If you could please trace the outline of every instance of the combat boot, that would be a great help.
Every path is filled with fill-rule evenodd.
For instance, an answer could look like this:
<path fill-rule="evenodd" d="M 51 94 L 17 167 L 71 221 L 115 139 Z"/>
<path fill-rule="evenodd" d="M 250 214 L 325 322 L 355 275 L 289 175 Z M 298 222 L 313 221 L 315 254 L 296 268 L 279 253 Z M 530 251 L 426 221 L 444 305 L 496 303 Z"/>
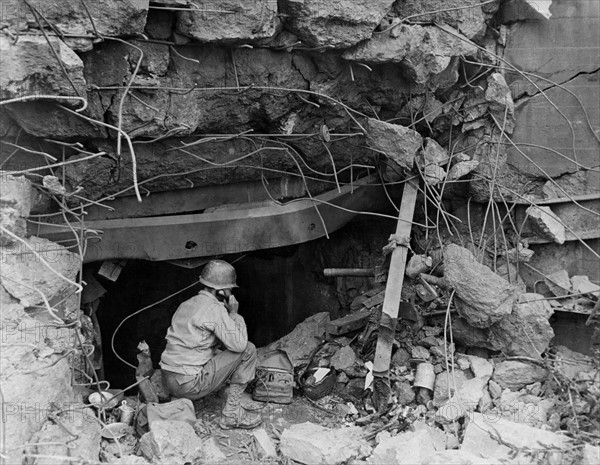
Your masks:
<path fill-rule="evenodd" d="M 262 422 L 261 416 L 259 412 L 250 412 L 245 410 L 241 405 L 241 397 L 246 385 L 240 384 L 230 384 L 228 397 L 222 411 L 222 415 L 219 424 L 222 429 L 230 429 L 234 428 L 251 429 L 259 426 Z"/>

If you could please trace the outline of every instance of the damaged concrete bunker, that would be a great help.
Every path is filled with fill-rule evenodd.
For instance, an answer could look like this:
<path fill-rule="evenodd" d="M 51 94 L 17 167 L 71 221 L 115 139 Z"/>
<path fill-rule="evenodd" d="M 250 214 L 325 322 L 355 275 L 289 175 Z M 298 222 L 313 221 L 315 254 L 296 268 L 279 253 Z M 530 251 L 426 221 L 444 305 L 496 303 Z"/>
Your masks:
<path fill-rule="evenodd" d="M 0 345 L 0 464 L 202 464 L 206 463 L 399 464 L 600 464 L 600 27 L 600 3 L 594 0 L 342 0 L 338 1 L 68 0 L 1 0 L 0 5 Z"/>

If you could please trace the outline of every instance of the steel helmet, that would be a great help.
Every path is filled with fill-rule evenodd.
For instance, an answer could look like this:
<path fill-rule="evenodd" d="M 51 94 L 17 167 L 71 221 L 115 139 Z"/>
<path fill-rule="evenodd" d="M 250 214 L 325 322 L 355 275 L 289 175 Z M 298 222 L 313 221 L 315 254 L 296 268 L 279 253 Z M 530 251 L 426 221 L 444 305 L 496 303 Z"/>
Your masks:
<path fill-rule="evenodd" d="M 199 278 L 199 282 L 216 290 L 228 289 L 238 287 L 236 283 L 236 272 L 233 266 L 225 261 L 221 260 L 212 260 L 206 264 L 201 273 Z"/>

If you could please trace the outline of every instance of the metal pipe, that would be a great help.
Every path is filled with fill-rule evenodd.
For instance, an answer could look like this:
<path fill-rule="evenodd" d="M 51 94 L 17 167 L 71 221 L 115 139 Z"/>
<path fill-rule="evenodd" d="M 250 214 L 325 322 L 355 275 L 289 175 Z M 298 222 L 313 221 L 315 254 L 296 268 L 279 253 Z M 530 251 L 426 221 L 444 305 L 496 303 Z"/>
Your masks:
<path fill-rule="evenodd" d="M 352 268 L 325 268 L 323 271 L 325 277 L 374 277 L 375 273 L 374 269 Z"/>

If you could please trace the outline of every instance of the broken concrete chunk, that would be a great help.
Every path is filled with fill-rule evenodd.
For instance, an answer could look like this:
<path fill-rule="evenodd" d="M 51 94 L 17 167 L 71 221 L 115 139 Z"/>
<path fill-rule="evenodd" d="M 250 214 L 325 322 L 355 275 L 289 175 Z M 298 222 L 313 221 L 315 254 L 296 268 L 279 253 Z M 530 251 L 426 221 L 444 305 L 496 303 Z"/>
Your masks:
<path fill-rule="evenodd" d="M 563 269 L 547 274 L 547 278 L 544 279 L 545 284 L 547 285 L 551 292 L 555 296 L 560 296 L 568 294 L 571 289 L 571 281 L 567 271 Z"/>
<path fill-rule="evenodd" d="M 79 271 L 81 262 L 80 257 L 70 252 L 63 246 L 42 238 L 32 236 L 24 240 L 25 244 L 18 243 L 10 247 L 0 247 L 0 253 L 3 258 L 1 282 L 5 289 L 14 297 L 20 300 L 21 304 L 27 307 L 44 303 L 42 294 L 49 300 L 54 296 L 71 285 L 65 279 L 54 272 L 47 266 L 42 263 L 40 257 L 59 274 L 73 281 Z"/>
<path fill-rule="evenodd" d="M 434 406 L 439 407 L 443 405 L 448 399 L 448 386 L 449 386 L 450 394 L 453 395 L 456 389 L 460 389 L 468 379 L 464 372 L 458 369 L 454 371 L 454 376 L 451 372 L 443 371 L 436 376 L 434 388 L 434 395 L 433 402 Z"/>
<path fill-rule="evenodd" d="M 43 14 L 44 18 L 65 35 L 87 35 L 94 34 L 94 25 L 100 35 L 111 37 L 128 37 L 143 33 L 149 6 L 149 0 L 121 0 L 117 2 L 113 0 L 95 0 L 91 2 L 72 1 L 66 2 L 62 0 L 43 0 L 43 2 L 29 2 Z M 12 24 L 11 30 L 24 21 L 30 24 L 36 24 L 36 19 L 23 0 L 12 0 L 10 6 L 3 8 L 3 23 Z M 93 39 L 85 38 L 65 38 L 67 44 L 76 51 L 87 51 L 92 49 Z M 95 21 L 92 25 L 88 12 Z M 20 36 L 19 42 L 24 37 Z M 42 23 L 46 26 L 42 18 Z"/>
<path fill-rule="evenodd" d="M 394 2 L 390 0 L 344 0 L 333 2 L 325 2 L 294 0 L 282 0 L 280 4 L 282 13 L 288 15 L 288 23 L 286 27 L 308 45 L 313 47 L 320 46 L 339 48 L 346 48 L 370 37 L 377 26 L 382 20 Z"/>
<path fill-rule="evenodd" d="M 261 458 L 272 457 L 277 457 L 277 453 L 274 442 L 267 433 L 263 427 L 259 429 L 255 430 L 252 433 L 257 444 L 259 450 L 259 454 Z"/>
<path fill-rule="evenodd" d="M 412 425 L 412 430 L 417 431 L 424 430 L 428 432 L 432 440 L 432 443 L 436 451 L 442 451 L 446 449 L 446 444 L 447 440 L 446 435 L 442 429 L 435 427 L 431 426 L 420 420 L 416 420 Z"/>
<path fill-rule="evenodd" d="M 97 463 L 100 455 L 101 427 L 99 422 L 92 420 L 96 415 L 91 409 L 87 408 L 83 412 L 75 414 L 71 411 L 56 417 L 60 422 L 60 424 L 50 421 L 45 422 L 40 430 L 29 441 L 32 445 L 31 453 L 43 456 L 69 456 L 87 462 Z M 60 462 L 42 461 L 36 459 L 35 464 L 49 464 Z M 73 438 L 64 428 L 77 433 L 77 437 Z"/>
<path fill-rule="evenodd" d="M 331 359 L 331 366 L 337 370 L 345 370 L 350 368 L 356 363 L 357 359 L 356 355 L 353 349 L 349 346 L 344 346 L 339 349 L 333 356 Z"/>
<path fill-rule="evenodd" d="M 566 231 L 563 223 L 552 211 L 550 207 L 545 206 L 541 207 L 532 205 L 525 211 L 533 226 L 543 238 L 549 239 L 559 244 L 563 244 L 566 239 Z"/>
<path fill-rule="evenodd" d="M 294 330 L 277 341 L 270 344 L 263 350 L 267 352 L 275 349 L 279 349 L 285 351 L 294 365 L 294 368 L 307 363 L 310 356 L 319 345 L 321 341 L 325 336 L 327 324 L 329 323 L 329 312 L 322 312 L 313 315 L 297 325 Z"/>
<path fill-rule="evenodd" d="M 16 44 L 12 44 L 9 38 L 3 35 L 0 38 L 0 56 L 2 56 L 2 65 L 0 69 L 0 96 L 3 100 L 31 94 L 70 95 L 86 95 L 86 84 L 83 73 L 83 63 L 79 56 L 62 41 L 55 37 L 49 37 L 49 44 L 43 36 L 21 36 Z M 60 58 L 61 64 L 57 61 L 51 50 L 51 46 Z M 62 69 L 61 63 L 74 85 L 74 89 Z"/>
<path fill-rule="evenodd" d="M 277 33 L 281 23 L 278 15 L 277 2 L 266 0 L 258 0 L 250 2 L 242 2 L 220 1 L 211 2 L 208 9 L 206 3 L 200 0 L 191 0 L 188 4 L 200 11 L 179 12 L 176 29 L 178 33 L 198 41 L 207 42 L 230 42 L 270 38 Z"/>
<path fill-rule="evenodd" d="M 433 164 L 429 164 L 422 169 L 424 181 L 431 186 L 436 186 L 442 182 L 443 182 L 446 177 L 446 171 L 441 167 L 437 165 Z"/>
<path fill-rule="evenodd" d="M 401 465 L 405 464 L 407 465 L 420 464 L 422 460 L 431 455 L 435 454 L 436 450 L 434 447 L 432 438 L 427 430 L 422 429 L 417 431 L 402 433 L 395 436 L 383 436 L 379 443 L 375 448 L 372 455 L 367 459 L 367 463 L 373 465 L 387 465 L 392 464 Z"/>
<path fill-rule="evenodd" d="M 511 313 L 513 303 L 517 297 L 514 287 L 508 281 L 494 273 L 490 268 L 479 263 L 470 251 L 455 244 L 451 244 L 445 248 L 444 265 L 444 276 L 449 285 L 456 290 L 456 303 L 460 314 L 471 326 L 482 328 L 489 327 Z"/>
<path fill-rule="evenodd" d="M 417 277 L 420 273 L 424 273 L 432 267 L 433 263 L 433 259 L 425 255 L 413 255 L 410 259 L 406 266 L 406 270 L 405 272 L 406 276 L 413 279 Z"/>
<path fill-rule="evenodd" d="M 508 116 L 514 114 L 514 104 L 510 89 L 505 80 L 503 75 L 499 73 L 492 73 L 487 80 L 487 88 L 485 92 L 485 99 L 491 103 L 490 108 L 493 111 L 501 113 L 500 117 L 501 119 L 506 111 Z M 500 119 L 499 124 L 503 124 Z"/>
<path fill-rule="evenodd" d="M 301 424 L 296 424 L 285 430 L 281 436 L 280 451 L 284 456 L 301 463 L 308 465 L 320 465 L 339 464 L 355 458 L 362 458 L 370 452 L 370 446 L 362 437 L 362 430 L 358 427 L 352 427 L 336 429 L 332 429 L 316 424 L 306 422 Z"/>
<path fill-rule="evenodd" d="M 470 39 L 481 37 L 485 32 L 485 22 L 486 16 L 480 4 L 479 0 L 409 0 L 394 3 L 394 9 L 397 13 L 399 18 L 406 18 L 410 16 L 417 15 L 415 21 L 430 23 L 444 23 L 449 25 L 458 30 L 463 34 Z"/>
<path fill-rule="evenodd" d="M 422 137 L 418 132 L 403 126 L 389 123 L 375 119 L 369 119 L 367 123 L 367 144 L 372 148 L 384 154 L 402 168 L 408 170 L 412 169 L 417 152 L 420 150 L 422 143 Z"/>
<path fill-rule="evenodd" d="M 177 421 L 157 421 L 153 424 L 152 431 L 144 434 L 140 440 L 140 449 L 145 458 L 154 463 L 201 463 L 202 457 L 202 440 L 196 435 L 192 426 L 185 422 Z"/>
<path fill-rule="evenodd" d="M 591 282 L 588 276 L 572 276 L 571 279 L 572 289 L 573 293 L 588 294 L 595 295 L 596 297 L 600 297 L 600 286 Z"/>
<path fill-rule="evenodd" d="M 548 375 L 548 371 L 544 368 L 536 364 L 513 360 L 506 360 L 495 365 L 494 372 L 491 379 L 501 387 L 515 391 L 523 388 L 528 385 L 536 382 L 545 380 Z"/>
<path fill-rule="evenodd" d="M 568 446 L 568 438 L 552 432 L 535 428 L 524 424 L 501 419 L 494 415 L 484 415 L 477 413 L 473 413 L 467 425 L 461 450 L 477 455 L 490 457 L 511 463 L 528 464 L 537 464 L 539 459 L 546 463 L 562 463 L 563 452 L 555 450 Z"/>
<path fill-rule="evenodd" d="M 214 437 L 210 437 L 207 439 L 205 439 L 202 445 L 203 450 L 202 453 L 202 464 L 212 465 L 215 464 L 224 464 L 228 462 L 227 456 L 223 453 Z"/>
<path fill-rule="evenodd" d="M 479 166 L 479 161 L 473 160 L 468 161 L 462 161 L 454 164 L 450 169 L 447 175 L 447 178 L 449 181 L 454 180 L 461 178 L 465 176 L 474 170 Z"/>
<path fill-rule="evenodd" d="M 449 423 L 457 420 L 472 413 L 478 405 L 484 394 L 484 390 L 490 377 L 479 377 L 467 380 L 459 387 L 449 400 L 440 407 L 436 413 L 436 421 L 443 423 Z"/>
<path fill-rule="evenodd" d="M 444 451 L 438 452 L 432 456 L 426 458 L 421 464 L 424 465 L 500 465 L 503 463 L 496 459 L 471 453 L 464 450 L 446 450 Z"/>
<path fill-rule="evenodd" d="M 505 389 L 502 393 L 500 399 L 496 401 L 497 409 L 500 413 L 502 417 L 509 420 L 527 424 L 536 427 L 540 427 L 546 424 L 550 410 L 556 405 L 552 399 L 546 399 L 530 394 L 524 393 L 523 391 L 515 392 Z M 482 410 L 482 412 L 491 412 L 491 410 Z"/>
<path fill-rule="evenodd" d="M 470 363 L 470 368 L 473 373 L 476 377 L 486 378 L 489 379 L 492 375 L 494 368 L 492 364 L 487 360 L 483 358 L 476 356 L 470 355 L 466 356 Z"/>
<path fill-rule="evenodd" d="M 571 350 L 564 346 L 554 346 L 555 353 L 553 365 L 555 370 L 568 379 L 575 380 L 578 374 L 587 372 L 593 369 L 593 359 L 588 356 Z"/>
<path fill-rule="evenodd" d="M 449 32 L 442 31 L 439 27 L 401 24 L 397 26 L 388 33 L 376 35 L 369 40 L 361 43 L 352 49 L 344 53 L 343 58 L 354 61 L 380 64 L 385 63 L 400 63 L 404 66 L 405 75 L 417 84 L 424 84 L 430 79 L 442 74 L 451 64 L 452 57 L 474 55 L 478 49 L 466 38 L 460 38 L 461 34 L 447 25 Z M 444 86 L 452 85 L 455 79 L 450 79 Z"/>
<path fill-rule="evenodd" d="M 547 349 L 554 336 L 553 330 L 548 320 L 554 312 L 552 308 L 542 295 L 533 293 L 526 293 L 520 295 L 513 307 L 513 312 L 491 328 L 491 337 L 495 339 L 498 345 L 502 346 L 507 355 L 537 358 Z"/>
<path fill-rule="evenodd" d="M 443 166 L 447 164 L 449 160 L 448 152 L 441 146 L 432 138 L 426 137 L 424 140 L 424 147 L 422 151 L 422 158 L 420 161 L 422 162 L 422 166 L 426 166 L 432 164 Z"/>

